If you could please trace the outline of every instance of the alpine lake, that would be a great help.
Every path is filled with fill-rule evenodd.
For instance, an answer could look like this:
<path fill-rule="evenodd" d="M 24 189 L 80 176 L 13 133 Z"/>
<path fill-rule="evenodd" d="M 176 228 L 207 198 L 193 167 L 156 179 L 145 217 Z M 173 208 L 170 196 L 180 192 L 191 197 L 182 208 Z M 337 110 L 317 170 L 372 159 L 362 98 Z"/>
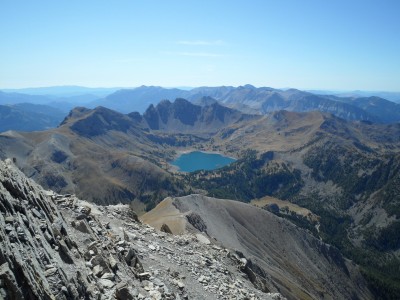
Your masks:
<path fill-rule="evenodd" d="M 236 160 L 236 159 L 222 155 L 217 153 L 213 153 L 197 151 L 191 151 L 193 152 L 183 153 L 178 157 L 174 160 L 169 163 L 176 167 L 177 167 L 179 171 L 184 172 L 192 172 L 200 170 L 212 170 L 220 168 L 230 164 Z"/>

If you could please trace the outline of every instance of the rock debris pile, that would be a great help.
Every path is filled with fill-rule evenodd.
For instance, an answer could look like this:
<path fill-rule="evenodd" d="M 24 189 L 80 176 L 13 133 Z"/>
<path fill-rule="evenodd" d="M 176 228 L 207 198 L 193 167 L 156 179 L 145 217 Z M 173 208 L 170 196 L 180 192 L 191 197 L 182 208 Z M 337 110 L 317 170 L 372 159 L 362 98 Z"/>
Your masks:
<path fill-rule="evenodd" d="M 212 243 L 205 235 L 189 235 L 174 236 L 168 233 L 168 228 L 160 232 L 147 225 L 140 224 L 136 215 L 128 206 L 121 205 L 100 207 L 78 199 L 73 195 L 59 195 L 44 190 L 32 181 L 28 179 L 8 160 L 0 164 L 0 299 L 285 299 L 278 293 L 264 293 L 253 286 L 246 272 L 247 260 L 238 253 Z"/>

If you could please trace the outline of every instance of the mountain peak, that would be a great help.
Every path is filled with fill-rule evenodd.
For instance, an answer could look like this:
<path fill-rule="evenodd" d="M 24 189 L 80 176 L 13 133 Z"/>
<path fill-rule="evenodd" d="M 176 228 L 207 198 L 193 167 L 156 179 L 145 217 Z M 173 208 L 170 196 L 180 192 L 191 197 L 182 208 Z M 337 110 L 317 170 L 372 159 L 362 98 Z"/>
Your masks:
<path fill-rule="evenodd" d="M 109 130 L 113 130 L 126 132 L 131 127 L 137 124 L 128 116 L 109 109 L 101 106 L 99 106 L 93 109 L 89 109 L 81 107 L 73 109 L 60 126 L 68 126 L 74 131 L 86 137 L 91 137 L 103 134 Z"/>
<path fill-rule="evenodd" d="M 246 84 L 242 87 L 244 88 L 249 89 L 256 89 L 256 87 L 250 84 Z"/>
<path fill-rule="evenodd" d="M 83 117 L 92 111 L 93 110 L 83 107 L 74 107 L 61 123 L 60 126 L 62 126 L 73 122 Z"/>

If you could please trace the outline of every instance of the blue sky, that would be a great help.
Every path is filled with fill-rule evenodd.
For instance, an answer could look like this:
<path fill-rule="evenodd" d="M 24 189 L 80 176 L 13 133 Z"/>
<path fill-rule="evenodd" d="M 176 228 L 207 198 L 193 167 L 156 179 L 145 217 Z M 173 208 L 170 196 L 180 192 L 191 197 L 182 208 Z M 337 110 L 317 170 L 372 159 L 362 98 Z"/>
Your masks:
<path fill-rule="evenodd" d="M 0 88 L 14 88 L 62 85 L 79 85 L 93 87 L 133 87 L 141 85 L 180 86 L 207 86 L 252 84 L 256 86 L 293 87 L 302 89 L 373 90 L 400 91 L 400 1 L 336 0 L 225 1 L 221 0 L 151 1 L 101 1 L 40 1 L 0 0 Z"/>

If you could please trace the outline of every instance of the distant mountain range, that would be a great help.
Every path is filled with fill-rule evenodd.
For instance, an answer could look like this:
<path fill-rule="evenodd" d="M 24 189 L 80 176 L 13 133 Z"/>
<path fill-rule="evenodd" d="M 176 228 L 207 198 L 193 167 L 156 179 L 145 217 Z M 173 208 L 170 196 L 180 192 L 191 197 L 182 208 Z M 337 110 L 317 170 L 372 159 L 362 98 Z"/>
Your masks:
<path fill-rule="evenodd" d="M 319 95 L 294 89 L 282 90 L 265 87 L 259 88 L 249 85 L 235 87 L 226 86 L 218 87 L 200 87 L 189 90 L 171 89 L 166 89 L 161 87 L 143 86 L 137 88 L 118 91 L 103 98 L 90 103 L 91 108 L 98 105 L 106 107 L 125 113 L 129 113 L 135 111 L 144 112 L 150 104 L 154 105 L 161 100 L 173 100 L 177 98 L 185 98 L 197 104 L 204 97 L 211 97 L 223 105 L 240 110 L 247 113 L 260 114 L 267 114 L 271 112 L 284 109 L 290 111 L 302 112 L 318 110 L 318 111 L 331 113 L 339 117 L 349 120 L 362 120 L 385 123 L 400 122 L 400 104 L 395 103 L 378 97 L 340 97 L 332 95 Z"/>
<path fill-rule="evenodd" d="M 355 98 L 362 97 L 370 97 L 374 96 L 382 98 L 398 103 L 400 103 L 400 92 L 375 91 L 362 91 L 358 90 L 352 91 L 339 91 L 319 90 L 308 90 L 308 92 L 316 94 L 327 95 L 334 95 L 340 97 L 351 97 Z"/>
<path fill-rule="evenodd" d="M 186 98 L 189 91 L 177 89 L 169 89 L 153 86 L 150 87 L 142 86 L 134 89 L 125 89 L 119 90 L 109 95 L 104 98 L 90 103 L 90 107 L 102 106 L 124 113 L 138 112 L 143 113 L 151 104 L 155 105 L 162 100 L 169 100 L 173 101 L 177 98 Z"/>
<path fill-rule="evenodd" d="M 43 130 L 57 127 L 71 109 L 77 106 L 85 105 L 104 95 L 104 92 L 97 95 L 91 94 L 75 94 L 79 92 L 87 92 L 91 89 L 81 88 L 77 91 L 75 89 L 61 88 L 53 88 L 24 89 L 15 91 L 4 92 L 0 91 L 0 131 L 13 130 L 28 131 Z M 28 92 L 32 94 L 20 93 L 22 92 Z M 45 94 L 51 92 L 55 94 Z"/>
<path fill-rule="evenodd" d="M 46 130 L 47 129 L 57 127 L 64 118 L 66 113 L 56 108 L 50 106 L 27 103 L 18 103 L 20 104 L 8 105 L 0 105 L 0 132 L 9 130 L 28 131 Z"/>
<path fill-rule="evenodd" d="M 71 105 L 81 104 L 88 103 L 95 100 L 99 98 L 100 96 L 93 94 L 84 93 L 80 94 L 70 95 L 33 94 L 29 94 L 13 92 L 4 92 L 0 91 L 0 104 L 11 104 L 26 103 L 48 105 L 55 105 L 59 103 L 68 103 Z"/>
<path fill-rule="evenodd" d="M 72 108 L 79 106 L 90 108 L 101 106 L 126 114 L 136 112 L 143 113 L 163 100 L 173 101 L 178 98 L 186 99 L 201 106 L 216 102 L 223 106 L 232 108 L 248 114 L 257 114 L 264 115 L 276 111 L 283 110 L 299 112 L 315 111 L 328 112 L 347 120 L 361 120 L 379 123 L 393 123 L 400 122 L 400 104 L 375 96 L 367 97 L 363 96 L 318 94 L 292 89 L 283 90 L 266 87 L 257 88 L 251 85 L 246 85 L 237 87 L 228 86 L 212 87 L 200 87 L 191 89 L 165 88 L 154 86 L 143 86 L 131 89 L 105 88 L 90 88 L 70 86 L 60 87 L 38 88 L 0 91 L 0 105 L 12 105 L 19 104 L 18 111 L 23 110 L 24 103 L 46 105 L 64 113 L 64 117 Z M 20 118 L 18 126 L 10 119 L 5 114 L 0 122 L 10 124 L 0 128 L 0 130 L 14 129 L 19 130 L 40 130 L 51 127 L 57 127 L 60 116 L 50 109 L 42 109 L 41 116 L 31 118 L 26 115 Z M 151 111 L 148 111 L 147 117 L 150 117 Z M 163 102 L 159 109 L 167 102 Z"/>
<path fill-rule="evenodd" d="M 79 86 L 53 86 L 51 87 L 25 88 L 19 89 L 4 89 L 1 91 L 8 93 L 14 93 L 34 95 L 44 95 L 56 97 L 67 97 L 78 96 L 88 94 L 94 95 L 97 97 L 103 97 L 122 88 L 91 88 Z"/>

